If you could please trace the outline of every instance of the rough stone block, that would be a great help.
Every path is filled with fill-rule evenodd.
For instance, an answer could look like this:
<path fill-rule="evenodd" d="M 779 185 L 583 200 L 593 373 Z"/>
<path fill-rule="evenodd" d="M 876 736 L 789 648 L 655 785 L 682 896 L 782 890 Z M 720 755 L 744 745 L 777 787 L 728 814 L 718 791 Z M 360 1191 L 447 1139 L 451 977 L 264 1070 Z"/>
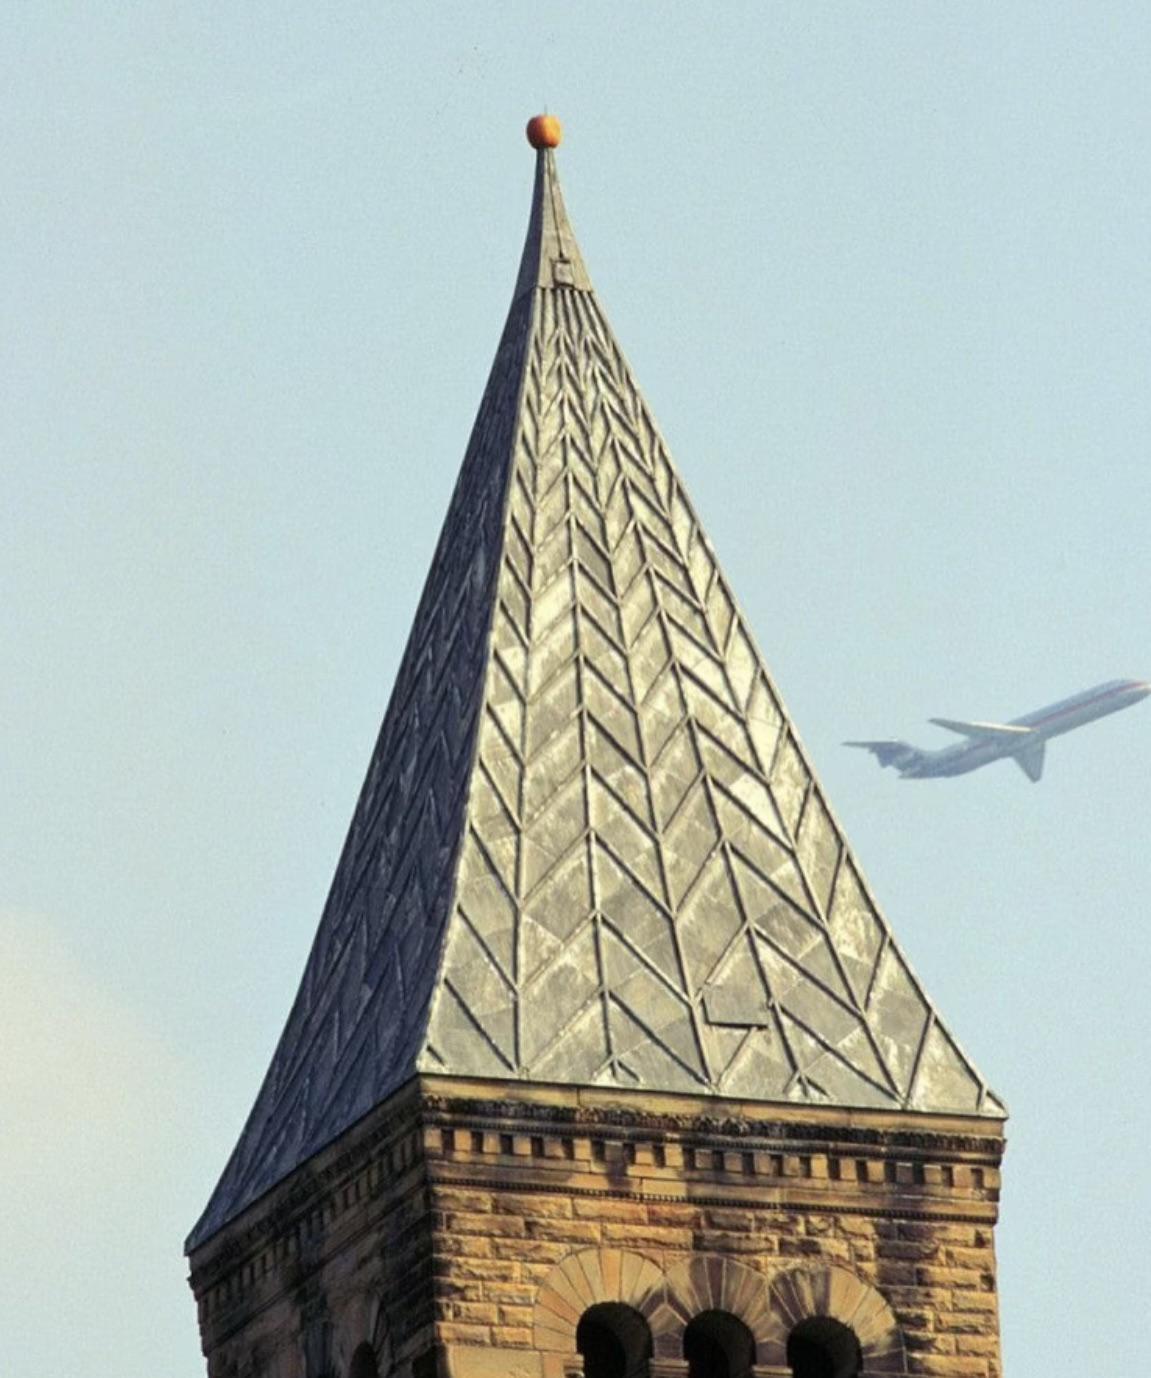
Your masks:
<path fill-rule="evenodd" d="M 465 1212 L 448 1212 L 445 1218 L 445 1229 L 459 1235 L 474 1234 L 490 1237 L 523 1237 L 526 1233 L 525 1221 L 517 1215 L 506 1214 Z"/>
<path fill-rule="evenodd" d="M 987 1378 L 987 1360 L 981 1357 L 952 1355 L 932 1355 L 920 1354 L 908 1356 L 908 1372 L 915 1375 L 929 1375 L 933 1378 Z"/>
<path fill-rule="evenodd" d="M 979 1288 L 982 1284 L 983 1275 L 977 1269 L 923 1265 L 918 1268 L 917 1280 L 926 1286 L 936 1286 L 956 1291 Z"/>
<path fill-rule="evenodd" d="M 540 1218 L 527 1221 L 526 1230 L 529 1238 L 539 1240 L 560 1240 L 573 1244 L 594 1244 L 599 1242 L 606 1227 L 594 1221 L 580 1221 L 568 1219 L 554 1219 Z"/>
<path fill-rule="evenodd" d="M 694 1241 L 696 1250 L 721 1254 L 746 1254 L 757 1255 L 764 1252 L 761 1239 L 753 1235 L 711 1230 L 701 1230 L 694 1233 Z"/>
<path fill-rule="evenodd" d="M 479 1302 L 457 1302 L 452 1305 L 451 1310 L 452 1318 L 456 1321 L 490 1325 L 500 1321 L 499 1309 L 495 1304 Z"/>
<path fill-rule="evenodd" d="M 921 1352 L 941 1354 L 951 1354 L 956 1352 L 956 1342 L 954 1336 L 942 1335 L 929 1331 L 905 1329 L 902 1336 L 908 1352 Z"/>
<path fill-rule="evenodd" d="M 649 1207 L 642 1202 L 601 1198 L 584 1199 L 576 1198 L 572 1204 L 576 1219 L 634 1223 L 639 1224 L 645 1223 L 649 1218 Z"/>
<path fill-rule="evenodd" d="M 529 1349 L 533 1343 L 532 1329 L 525 1327 L 498 1326 L 493 1328 L 492 1335 L 492 1343 L 496 1346 L 507 1348 L 520 1348 Z"/>
<path fill-rule="evenodd" d="M 719 1208 L 709 1208 L 703 1214 L 708 1227 L 717 1230 L 750 1233 L 754 1231 L 754 1217 L 752 1212 Z"/>
<path fill-rule="evenodd" d="M 536 1298 L 537 1288 L 527 1283 L 501 1282 L 485 1282 L 483 1290 L 485 1300 L 512 1305 L 531 1306 Z"/>
<path fill-rule="evenodd" d="M 692 1232 L 688 1230 L 648 1225 L 636 1226 L 619 1223 L 608 1223 L 603 1226 L 603 1241 L 634 1248 L 679 1249 L 690 1252 L 692 1246 Z"/>
<path fill-rule="evenodd" d="M 518 1264 L 515 1260 L 504 1260 L 496 1258 L 487 1258 L 477 1259 L 454 1255 L 448 1262 L 448 1276 L 462 1280 L 495 1281 L 499 1282 L 516 1280 Z"/>
<path fill-rule="evenodd" d="M 445 1186 L 436 1186 L 433 1195 L 434 1204 L 437 1208 L 446 1211 L 483 1212 L 492 1210 L 492 1193 Z"/>
<path fill-rule="evenodd" d="M 496 1258 L 535 1263 L 539 1262 L 556 1263 L 571 1251 L 571 1245 L 537 1239 L 518 1238 L 503 1238 L 493 1241 L 493 1253 Z"/>
<path fill-rule="evenodd" d="M 998 1304 L 996 1294 L 992 1291 L 987 1291 L 967 1291 L 957 1292 L 954 1296 L 954 1309 L 958 1311 L 976 1311 L 986 1313 L 996 1312 Z"/>
<path fill-rule="evenodd" d="M 494 1209 L 503 1214 L 522 1216 L 526 1219 L 555 1218 L 571 1218 L 573 1211 L 573 1203 L 570 1197 L 540 1193 L 525 1193 L 521 1194 L 501 1193 L 494 1200 Z"/>
<path fill-rule="evenodd" d="M 449 1321 L 441 1321 L 436 1324 L 437 1339 L 444 1344 L 454 1344 L 485 1345 L 490 1343 L 491 1337 L 490 1328 L 486 1326 L 465 1324 Z"/>
<path fill-rule="evenodd" d="M 999 1341 L 997 1335 L 979 1334 L 958 1334 L 956 1338 L 956 1347 L 959 1354 L 998 1356 L 999 1350 Z"/>
<path fill-rule="evenodd" d="M 652 1202 L 645 1205 L 647 1221 L 652 1225 L 677 1227 L 683 1229 L 694 1229 L 700 1227 L 704 1218 L 703 1208 L 688 1203 L 668 1202 Z"/>

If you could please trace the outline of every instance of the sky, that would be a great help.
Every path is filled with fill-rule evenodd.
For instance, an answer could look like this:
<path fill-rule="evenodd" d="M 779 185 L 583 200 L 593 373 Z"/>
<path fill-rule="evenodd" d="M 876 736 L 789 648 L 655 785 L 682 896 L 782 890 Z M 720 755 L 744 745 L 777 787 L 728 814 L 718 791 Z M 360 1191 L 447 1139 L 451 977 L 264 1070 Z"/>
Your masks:
<path fill-rule="evenodd" d="M 1151 1295 L 1151 1196 L 1144 1146 L 1150 1136 L 1151 709 L 1145 704 L 1054 743 L 1038 786 L 1007 762 L 954 781 L 901 782 L 840 743 L 862 735 L 944 745 L 928 716 L 1005 719 L 1112 677 L 1151 677 L 1150 257 L 1151 13 L 1144 3 L 776 3 L 502 6 L 45 0 L 0 11 L 0 1126 L 0 1373 L 14 1377 L 84 1365 L 87 1378 L 203 1374 L 182 1246 L 233 1146 L 289 1009 L 382 714 L 510 296 L 527 216 L 532 168 L 523 121 L 545 105 L 565 122 L 560 174 L 588 269 L 874 892 L 943 1016 L 1011 1111 L 998 1242 L 1005 1365 L 1016 1378 L 1096 1365 L 1134 1373 L 1145 1361 L 1138 1300 Z"/>

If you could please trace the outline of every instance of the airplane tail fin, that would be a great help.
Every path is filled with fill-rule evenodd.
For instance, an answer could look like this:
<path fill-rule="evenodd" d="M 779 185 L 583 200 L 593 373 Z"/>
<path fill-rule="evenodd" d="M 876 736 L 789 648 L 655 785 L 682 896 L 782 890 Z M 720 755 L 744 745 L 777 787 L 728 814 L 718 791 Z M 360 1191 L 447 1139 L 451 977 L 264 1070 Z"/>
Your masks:
<path fill-rule="evenodd" d="M 1015 754 L 1013 758 L 1019 766 L 1033 783 L 1038 782 L 1041 778 L 1043 773 L 1045 753 L 1045 742 L 1041 739 L 1027 744 L 1024 748 Z"/>
<path fill-rule="evenodd" d="M 881 767 L 893 767 L 902 771 L 919 762 L 924 754 L 920 750 L 903 741 L 895 740 L 879 740 L 877 741 L 846 741 L 844 745 L 868 750 L 874 755 Z"/>

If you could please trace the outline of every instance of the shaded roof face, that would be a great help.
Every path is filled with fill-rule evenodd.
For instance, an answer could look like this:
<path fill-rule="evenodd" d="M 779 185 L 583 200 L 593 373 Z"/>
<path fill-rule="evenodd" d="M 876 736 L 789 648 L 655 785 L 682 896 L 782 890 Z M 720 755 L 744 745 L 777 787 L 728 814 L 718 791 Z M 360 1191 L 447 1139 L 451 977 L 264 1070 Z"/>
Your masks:
<path fill-rule="evenodd" d="M 591 286 L 564 210 L 551 149 L 538 152 L 531 221 L 512 304 L 370 767 L 295 1004 L 250 1119 L 188 1247 L 197 1246 L 418 1072 L 718 1095 L 752 1100 L 1001 1116 L 1005 1113 L 939 1020 L 867 891 Z"/>

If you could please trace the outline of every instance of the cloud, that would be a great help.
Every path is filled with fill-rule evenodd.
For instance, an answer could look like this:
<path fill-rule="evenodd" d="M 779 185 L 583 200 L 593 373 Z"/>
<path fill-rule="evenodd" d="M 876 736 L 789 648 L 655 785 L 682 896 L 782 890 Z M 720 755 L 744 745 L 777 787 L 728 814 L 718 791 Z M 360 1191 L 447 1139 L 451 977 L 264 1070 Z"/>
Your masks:
<path fill-rule="evenodd" d="M 114 997 L 66 946 L 57 930 L 46 920 L 17 912 L 0 911 L 0 1098 L 6 1129 L 0 1141 L 0 1173 L 10 1181 L 12 1173 L 37 1179 L 59 1155 L 114 1171 L 116 1157 L 163 1138 L 177 1104 L 178 1084 L 189 1071 L 123 1001 Z"/>
<path fill-rule="evenodd" d="M 201 1078 L 191 1057 L 172 1047 L 69 946 L 60 927 L 43 915 L 0 909 L 0 1211 L 6 1245 L 0 1257 L 0 1371 L 13 1374 L 71 1365 L 81 1335 L 109 1365 L 126 1344 L 133 1351 L 129 1371 L 143 1371 L 161 1357 L 139 1354 L 141 1313 L 170 1316 L 169 1329 L 185 1327 L 189 1347 L 176 1366 L 168 1353 L 164 1371 L 197 1372 L 193 1301 L 183 1285 L 182 1239 L 195 1213 L 205 1174 L 194 1116 L 204 1101 Z"/>

